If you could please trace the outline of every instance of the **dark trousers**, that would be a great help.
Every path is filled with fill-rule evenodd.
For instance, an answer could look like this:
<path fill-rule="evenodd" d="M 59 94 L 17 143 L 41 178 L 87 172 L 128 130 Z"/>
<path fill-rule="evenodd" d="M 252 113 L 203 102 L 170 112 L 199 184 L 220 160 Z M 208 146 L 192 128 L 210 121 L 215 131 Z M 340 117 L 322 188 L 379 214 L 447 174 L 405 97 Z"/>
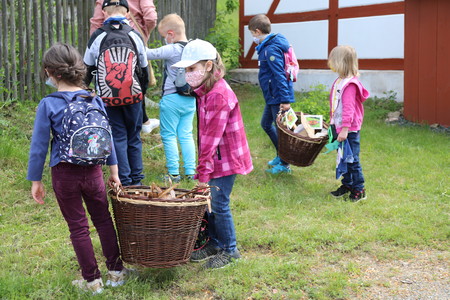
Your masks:
<path fill-rule="evenodd" d="M 119 106 L 108 106 L 106 109 L 112 129 L 112 133 L 118 162 L 119 175 L 122 185 L 126 186 L 133 185 L 138 185 L 144 177 L 143 172 L 142 149 L 142 143 L 140 133 L 142 126 L 143 116 L 142 103 L 136 103 L 131 105 Z"/>
<path fill-rule="evenodd" d="M 87 166 L 83 166 L 67 163 L 60 163 L 51 169 L 53 188 L 61 211 L 69 227 L 71 241 L 77 257 L 78 262 L 81 268 L 83 278 L 88 282 L 101 277 L 95 257 L 93 246 L 91 241 L 88 221 L 85 210 L 83 206 L 83 199 L 92 221 L 98 233 L 102 247 L 103 254 L 106 258 L 106 265 L 109 270 L 115 270 L 119 271 L 123 269 L 123 265 L 121 259 L 115 230 L 110 213 L 108 209 L 108 203 L 102 169 L 101 165 Z"/>
<path fill-rule="evenodd" d="M 352 150 L 354 161 L 353 163 L 347 163 L 348 172 L 344 174 L 341 181 L 343 185 L 347 186 L 356 191 L 360 191 L 364 188 L 364 184 L 365 180 L 363 174 L 362 169 L 359 158 L 360 150 L 360 132 L 349 132 L 347 139 Z"/>
<path fill-rule="evenodd" d="M 276 121 L 277 115 L 280 109 L 280 105 L 278 104 L 272 105 L 266 104 L 263 113 L 260 125 L 269 137 L 275 147 L 278 156 L 278 137 L 276 125 Z M 282 165 L 287 165 L 286 161 L 281 160 Z"/>

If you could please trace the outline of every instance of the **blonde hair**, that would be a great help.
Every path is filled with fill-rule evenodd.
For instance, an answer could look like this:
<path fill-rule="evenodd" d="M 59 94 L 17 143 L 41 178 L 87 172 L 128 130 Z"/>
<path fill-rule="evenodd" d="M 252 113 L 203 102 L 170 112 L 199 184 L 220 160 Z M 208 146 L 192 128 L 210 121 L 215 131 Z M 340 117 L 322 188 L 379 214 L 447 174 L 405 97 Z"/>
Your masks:
<path fill-rule="evenodd" d="M 220 54 L 217 52 L 217 56 L 215 60 L 211 60 L 212 64 L 212 68 L 211 70 L 207 72 L 205 82 L 204 80 L 205 88 L 206 92 L 209 92 L 213 87 L 215 83 L 224 77 L 226 72 L 225 67 L 221 58 Z M 209 61 L 207 60 L 203 60 L 202 63 L 204 65 Z"/>
<path fill-rule="evenodd" d="M 350 46 L 346 46 L 340 45 L 333 48 L 329 55 L 328 62 L 328 66 L 332 69 L 339 74 L 339 77 L 344 78 L 352 76 L 359 76 L 358 65 L 358 60 L 356 52 L 354 48 Z"/>
<path fill-rule="evenodd" d="M 126 7 L 122 6 L 108 6 L 103 8 L 103 10 L 106 12 L 108 16 L 121 15 L 126 16 L 127 12 L 128 12 Z"/>
<path fill-rule="evenodd" d="M 161 31 L 166 31 L 171 30 L 178 34 L 185 34 L 185 24 L 183 20 L 178 14 L 174 13 L 166 15 L 158 24 L 158 29 Z"/>

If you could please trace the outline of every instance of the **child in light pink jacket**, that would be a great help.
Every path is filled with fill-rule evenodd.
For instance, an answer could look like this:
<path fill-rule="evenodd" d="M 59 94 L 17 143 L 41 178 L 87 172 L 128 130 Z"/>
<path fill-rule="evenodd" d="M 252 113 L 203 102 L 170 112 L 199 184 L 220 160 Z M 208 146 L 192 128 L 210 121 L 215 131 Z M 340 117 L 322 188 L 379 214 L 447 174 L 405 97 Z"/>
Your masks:
<path fill-rule="evenodd" d="M 360 130 L 363 122 L 364 112 L 363 102 L 369 97 L 369 94 L 358 79 L 358 61 L 356 51 L 350 46 L 336 46 L 329 55 L 328 64 L 331 70 L 338 73 L 339 77 L 334 81 L 330 94 L 330 123 L 336 130 L 338 143 L 347 140 L 353 153 L 353 163 L 347 163 L 348 172 L 343 174 L 342 185 L 335 191 L 330 194 L 335 197 L 341 197 L 350 192 L 349 201 L 356 202 L 367 198 L 364 186 L 364 178 L 359 158 L 360 148 Z"/>

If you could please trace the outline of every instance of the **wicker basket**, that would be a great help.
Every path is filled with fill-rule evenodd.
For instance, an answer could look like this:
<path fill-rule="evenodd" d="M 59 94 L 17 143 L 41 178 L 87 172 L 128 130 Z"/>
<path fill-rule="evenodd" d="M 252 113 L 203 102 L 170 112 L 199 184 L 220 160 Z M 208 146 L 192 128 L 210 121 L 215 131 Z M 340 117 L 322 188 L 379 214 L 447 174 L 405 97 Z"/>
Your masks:
<path fill-rule="evenodd" d="M 201 221 L 209 201 L 206 197 L 197 198 L 194 192 L 188 196 L 193 198 L 177 199 L 161 199 L 149 197 L 152 193 L 149 186 L 132 186 L 124 189 L 119 195 L 113 191 L 109 192 L 112 204 L 122 258 L 125 262 L 146 267 L 165 268 L 176 266 L 186 263 L 189 259 L 194 247 L 198 234 Z M 189 190 L 174 189 L 178 193 L 185 193 Z"/>
<path fill-rule="evenodd" d="M 295 166 L 304 167 L 312 165 L 316 158 L 328 141 L 328 136 L 320 138 L 310 138 L 307 136 L 295 133 L 282 124 L 282 115 L 280 114 L 277 118 L 276 122 L 278 130 L 278 156 L 284 161 Z M 296 112 L 296 114 L 299 118 L 297 126 L 300 123 L 300 112 Z M 324 128 L 328 128 L 328 124 L 323 123 Z"/>

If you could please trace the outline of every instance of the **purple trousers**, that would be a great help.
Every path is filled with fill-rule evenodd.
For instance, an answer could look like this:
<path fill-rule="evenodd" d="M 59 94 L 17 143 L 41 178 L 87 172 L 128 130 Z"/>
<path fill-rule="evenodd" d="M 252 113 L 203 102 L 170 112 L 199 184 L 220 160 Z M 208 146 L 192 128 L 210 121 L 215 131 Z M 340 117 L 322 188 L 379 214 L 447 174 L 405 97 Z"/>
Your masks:
<path fill-rule="evenodd" d="M 69 227 L 71 241 L 77 257 L 78 262 L 81 268 L 83 278 L 88 282 L 101 277 L 95 257 L 93 246 L 91 241 L 88 221 L 85 210 L 83 206 L 83 199 L 90 216 L 93 224 L 97 230 L 108 270 L 114 270 L 119 271 L 123 269 L 123 265 L 121 259 L 115 230 L 109 210 L 105 184 L 104 182 L 102 168 L 100 165 L 88 166 L 83 166 L 67 163 L 60 163 L 51 169 L 53 188 L 61 211 Z"/>

